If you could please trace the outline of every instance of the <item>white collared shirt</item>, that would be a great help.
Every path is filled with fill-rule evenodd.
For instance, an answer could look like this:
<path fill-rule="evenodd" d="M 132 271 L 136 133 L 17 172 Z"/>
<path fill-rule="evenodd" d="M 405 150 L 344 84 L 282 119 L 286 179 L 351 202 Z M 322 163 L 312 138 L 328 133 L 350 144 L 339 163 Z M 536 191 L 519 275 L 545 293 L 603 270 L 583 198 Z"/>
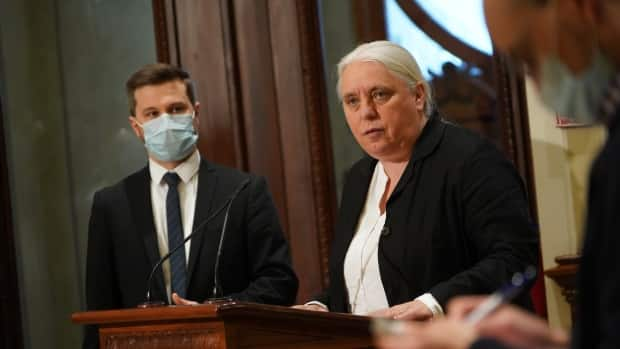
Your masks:
<path fill-rule="evenodd" d="M 151 180 L 150 188 L 154 222 L 156 231 L 160 256 L 162 257 L 169 252 L 168 239 L 166 205 L 166 198 L 168 191 L 168 186 L 163 180 L 163 176 L 168 172 L 172 172 L 177 173 L 181 180 L 178 186 L 181 216 L 184 237 L 187 237 L 192 231 L 197 194 L 198 182 L 198 173 L 200 165 L 200 156 L 197 149 L 188 159 L 172 170 L 168 170 L 149 158 L 149 169 Z M 167 260 L 162 266 L 163 275 L 168 296 L 170 295 L 171 288 L 170 271 L 170 264 Z M 185 244 L 186 260 L 186 264 L 189 258 L 191 240 Z"/>
<path fill-rule="evenodd" d="M 381 214 L 379 204 L 385 190 L 388 179 L 381 164 L 377 162 L 369 187 L 365 205 L 360 217 L 356 231 L 347 251 L 344 263 L 344 274 L 351 312 L 355 314 L 364 314 L 389 307 L 386 294 L 383 286 L 379 269 L 378 256 L 378 247 L 382 229 L 386 220 L 386 213 Z"/>
<path fill-rule="evenodd" d="M 384 309 L 389 307 L 379 268 L 378 255 L 379 244 L 381 233 L 386 221 L 386 212 L 381 214 L 379 205 L 387 184 L 388 178 L 381 163 L 377 162 L 369 187 L 365 205 L 360 217 L 356 231 L 347 251 L 344 264 L 344 274 L 351 312 L 355 314 L 363 315 L 378 310 Z M 443 310 L 434 297 L 428 292 L 416 298 L 430 309 L 434 316 L 443 314 Z"/>

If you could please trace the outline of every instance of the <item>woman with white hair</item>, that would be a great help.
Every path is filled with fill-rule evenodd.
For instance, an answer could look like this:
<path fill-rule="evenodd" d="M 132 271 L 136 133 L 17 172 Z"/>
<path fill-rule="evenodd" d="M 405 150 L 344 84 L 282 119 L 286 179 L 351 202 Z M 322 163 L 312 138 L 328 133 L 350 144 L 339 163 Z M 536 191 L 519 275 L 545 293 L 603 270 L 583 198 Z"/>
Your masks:
<path fill-rule="evenodd" d="M 512 165 L 495 146 L 472 132 L 444 121 L 433 111 L 431 89 L 424 79 L 414 58 L 403 48 L 386 40 L 361 45 L 342 59 L 338 65 L 338 91 L 348 124 L 356 140 L 368 155 L 353 165 L 346 176 L 341 205 L 330 257 L 330 286 L 322 295 L 300 307 L 304 309 L 355 313 L 402 319 L 427 320 L 442 313 L 448 300 L 457 295 L 491 293 L 509 280 L 513 274 L 538 263 L 538 237 L 529 216 L 526 196 L 520 177 Z M 515 302 L 531 308 L 529 295 L 523 294 Z"/>

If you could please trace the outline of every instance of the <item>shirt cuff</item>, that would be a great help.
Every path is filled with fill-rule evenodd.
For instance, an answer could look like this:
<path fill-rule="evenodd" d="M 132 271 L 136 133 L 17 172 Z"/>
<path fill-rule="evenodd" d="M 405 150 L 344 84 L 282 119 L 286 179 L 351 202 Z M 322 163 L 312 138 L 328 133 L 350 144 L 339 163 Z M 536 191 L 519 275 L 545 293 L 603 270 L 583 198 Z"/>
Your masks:
<path fill-rule="evenodd" d="M 432 295 L 431 293 L 426 293 L 414 299 L 420 301 L 430 309 L 433 315 L 433 317 L 439 316 L 443 316 L 444 312 L 441 306 L 437 301 Z"/>
<path fill-rule="evenodd" d="M 322 307 L 329 311 L 329 309 L 326 305 L 321 302 L 317 301 L 311 301 L 307 302 L 303 305 L 317 305 Z"/>

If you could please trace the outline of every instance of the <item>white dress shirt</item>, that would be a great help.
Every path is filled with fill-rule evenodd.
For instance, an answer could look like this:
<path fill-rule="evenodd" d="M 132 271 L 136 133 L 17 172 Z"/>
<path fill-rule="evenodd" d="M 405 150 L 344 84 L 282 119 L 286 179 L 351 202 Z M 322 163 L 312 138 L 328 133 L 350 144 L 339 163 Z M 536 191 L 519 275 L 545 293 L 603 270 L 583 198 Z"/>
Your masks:
<path fill-rule="evenodd" d="M 198 182 L 198 173 L 200 165 L 200 156 L 197 149 L 188 159 L 172 170 L 168 170 L 161 166 L 151 159 L 149 159 L 149 168 L 151 180 L 151 200 L 160 256 L 162 257 L 169 252 L 168 239 L 166 205 L 166 198 L 168 190 L 168 186 L 163 180 L 163 176 L 168 172 L 172 172 L 177 173 L 181 180 L 178 185 L 181 215 L 184 237 L 187 237 L 192 231 L 197 194 Z M 170 264 L 167 260 L 162 266 L 167 295 L 170 296 L 171 286 Z M 185 244 L 186 262 L 187 263 L 189 256 L 191 240 Z"/>
<path fill-rule="evenodd" d="M 383 170 L 383 166 L 378 161 L 369 187 L 365 205 L 360 217 L 356 231 L 347 251 L 344 263 L 344 274 L 351 312 L 355 314 L 364 314 L 389 307 L 386 294 L 383 286 L 379 270 L 378 255 L 378 247 L 381 234 L 386 218 L 386 213 L 381 214 L 379 204 L 385 190 L 388 179 Z"/>
<path fill-rule="evenodd" d="M 348 248 L 344 264 L 344 274 L 351 312 L 362 315 L 389 307 L 379 268 L 378 254 L 379 242 L 382 230 L 386 220 L 386 212 L 381 214 L 379 205 L 387 184 L 388 178 L 381 163 L 377 162 L 369 187 L 365 205 L 359 220 L 356 232 Z M 429 292 L 416 298 L 428 307 L 434 315 L 443 314 L 443 310 L 436 300 Z"/>

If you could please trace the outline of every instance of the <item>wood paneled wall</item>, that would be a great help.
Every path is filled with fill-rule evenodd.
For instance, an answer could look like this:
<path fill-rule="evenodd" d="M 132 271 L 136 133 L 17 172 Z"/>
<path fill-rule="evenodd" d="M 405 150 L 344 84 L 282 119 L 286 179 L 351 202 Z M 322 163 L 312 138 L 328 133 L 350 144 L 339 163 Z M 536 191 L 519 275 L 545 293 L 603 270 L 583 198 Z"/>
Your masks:
<path fill-rule="evenodd" d="M 328 284 L 327 258 L 336 209 L 335 187 L 320 38 L 318 6 L 316 0 L 181 0 L 153 0 L 159 60 L 180 65 L 190 73 L 196 83 L 198 98 L 201 103 L 199 141 L 200 152 L 208 159 L 266 177 L 292 250 L 294 266 L 300 278 L 299 301 L 306 300 Z"/>

